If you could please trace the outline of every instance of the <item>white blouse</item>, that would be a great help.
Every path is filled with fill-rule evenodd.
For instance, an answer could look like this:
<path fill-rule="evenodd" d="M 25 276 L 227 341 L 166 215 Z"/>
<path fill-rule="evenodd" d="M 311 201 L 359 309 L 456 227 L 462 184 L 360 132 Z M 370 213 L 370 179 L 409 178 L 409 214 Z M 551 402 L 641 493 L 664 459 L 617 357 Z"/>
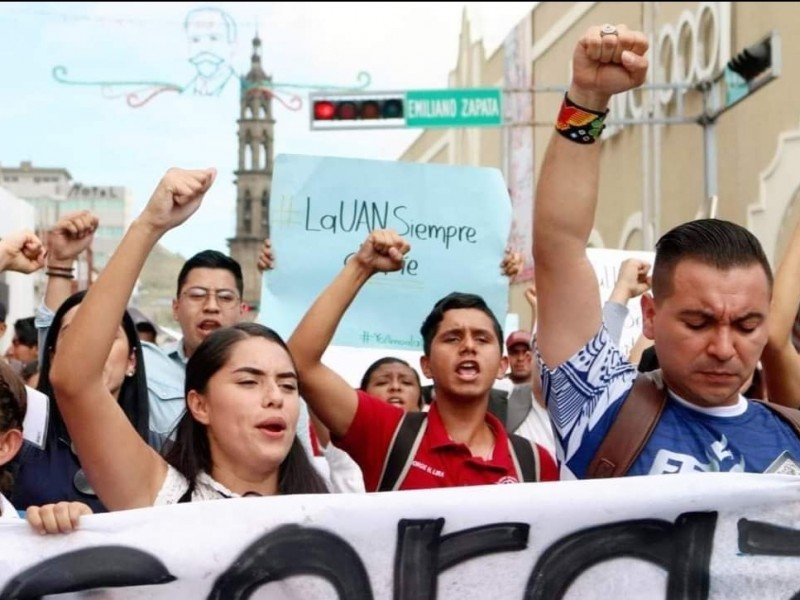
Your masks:
<path fill-rule="evenodd" d="M 189 481 L 177 470 L 169 464 L 167 474 L 153 506 L 176 504 L 189 488 Z M 192 502 L 242 497 L 241 495 L 233 492 L 215 480 L 205 472 L 201 472 L 198 476 L 191 497 Z"/>
<path fill-rule="evenodd" d="M 19 519 L 20 517 L 18 513 L 14 507 L 6 497 L 0 492 L 0 518 L 7 519 Z"/>

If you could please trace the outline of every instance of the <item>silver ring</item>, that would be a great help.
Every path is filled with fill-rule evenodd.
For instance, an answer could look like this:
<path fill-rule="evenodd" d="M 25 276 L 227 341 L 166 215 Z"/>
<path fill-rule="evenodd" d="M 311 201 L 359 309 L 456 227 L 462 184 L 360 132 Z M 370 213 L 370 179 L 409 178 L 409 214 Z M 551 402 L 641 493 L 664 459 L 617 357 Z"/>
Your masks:
<path fill-rule="evenodd" d="M 613 25 L 609 24 L 606 24 L 601 27 L 600 32 L 600 36 L 601 38 L 608 35 L 617 35 L 618 37 L 618 32 L 617 28 Z"/>

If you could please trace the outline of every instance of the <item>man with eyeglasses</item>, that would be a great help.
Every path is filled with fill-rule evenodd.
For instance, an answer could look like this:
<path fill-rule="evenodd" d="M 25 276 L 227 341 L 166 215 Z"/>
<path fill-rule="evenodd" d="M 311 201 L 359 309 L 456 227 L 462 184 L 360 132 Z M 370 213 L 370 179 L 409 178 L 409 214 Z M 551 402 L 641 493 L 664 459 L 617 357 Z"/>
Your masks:
<path fill-rule="evenodd" d="M 185 262 L 178 276 L 176 297 L 172 302 L 173 316 L 180 326 L 183 337 L 176 342 L 162 347 L 146 342 L 142 343 L 149 398 L 151 430 L 165 438 L 172 432 L 185 408 L 184 393 L 185 367 L 188 360 L 203 340 L 214 331 L 222 327 L 230 326 L 242 320 L 245 310 L 242 300 L 243 292 L 243 279 L 241 267 L 238 262 L 222 253 L 214 250 L 203 250 Z"/>

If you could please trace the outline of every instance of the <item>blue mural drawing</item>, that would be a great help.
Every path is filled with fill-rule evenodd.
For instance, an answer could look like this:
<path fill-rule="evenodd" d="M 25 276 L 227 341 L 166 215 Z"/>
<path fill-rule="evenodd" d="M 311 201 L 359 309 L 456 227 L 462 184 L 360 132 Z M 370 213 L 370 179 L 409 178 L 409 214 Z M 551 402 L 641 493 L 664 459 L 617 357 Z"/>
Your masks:
<path fill-rule="evenodd" d="M 110 99 L 124 98 L 129 107 L 140 108 L 164 92 L 170 92 L 186 95 L 212 97 L 221 95 L 228 86 L 238 82 L 243 93 L 269 95 L 291 111 L 299 110 L 303 105 L 300 91 L 354 91 L 366 89 L 372 81 L 367 72 L 358 72 L 355 85 L 341 86 L 284 82 L 275 82 L 269 76 L 259 81 L 249 81 L 237 71 L 233 63 L 233 58 L 237 44 L 237 23 L 231 15 L 220 8 L 212 6 L 203 6 L 189 10 L 182 23 L 188 51 L 188 62 L 192 65 L 194 73 L 190 80 L 180 83 L 158 80 L 83 80 L 70 77 L 68 68 L 60 64 L 52 68 L 52 76 L 59 84 L 100 88 L 103 98 Z M 260 49 L 260 40 L 257 33 L 253 44 Z"/>

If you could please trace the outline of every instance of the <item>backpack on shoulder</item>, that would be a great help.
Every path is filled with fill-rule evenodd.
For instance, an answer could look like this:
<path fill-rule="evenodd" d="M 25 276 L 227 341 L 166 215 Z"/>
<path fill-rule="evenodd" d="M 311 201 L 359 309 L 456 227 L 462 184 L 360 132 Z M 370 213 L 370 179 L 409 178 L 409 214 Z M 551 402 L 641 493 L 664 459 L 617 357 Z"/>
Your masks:
<path fill-rule="evenodd" d="M 586 474 L 586 478 L 603 478 L 625 476 L 644 448 L 660 419 L 667 402 L 666 387 L 659 387 L 648 375 L 640 374 L 636 379 L 631 390 L 621 406 L 618 415 L 589 465 Z M 772 403 L 759 400 L 749 400 L 763 405 L 774 412 L 792 427 L 800 438 L 800 411 Z"/>

